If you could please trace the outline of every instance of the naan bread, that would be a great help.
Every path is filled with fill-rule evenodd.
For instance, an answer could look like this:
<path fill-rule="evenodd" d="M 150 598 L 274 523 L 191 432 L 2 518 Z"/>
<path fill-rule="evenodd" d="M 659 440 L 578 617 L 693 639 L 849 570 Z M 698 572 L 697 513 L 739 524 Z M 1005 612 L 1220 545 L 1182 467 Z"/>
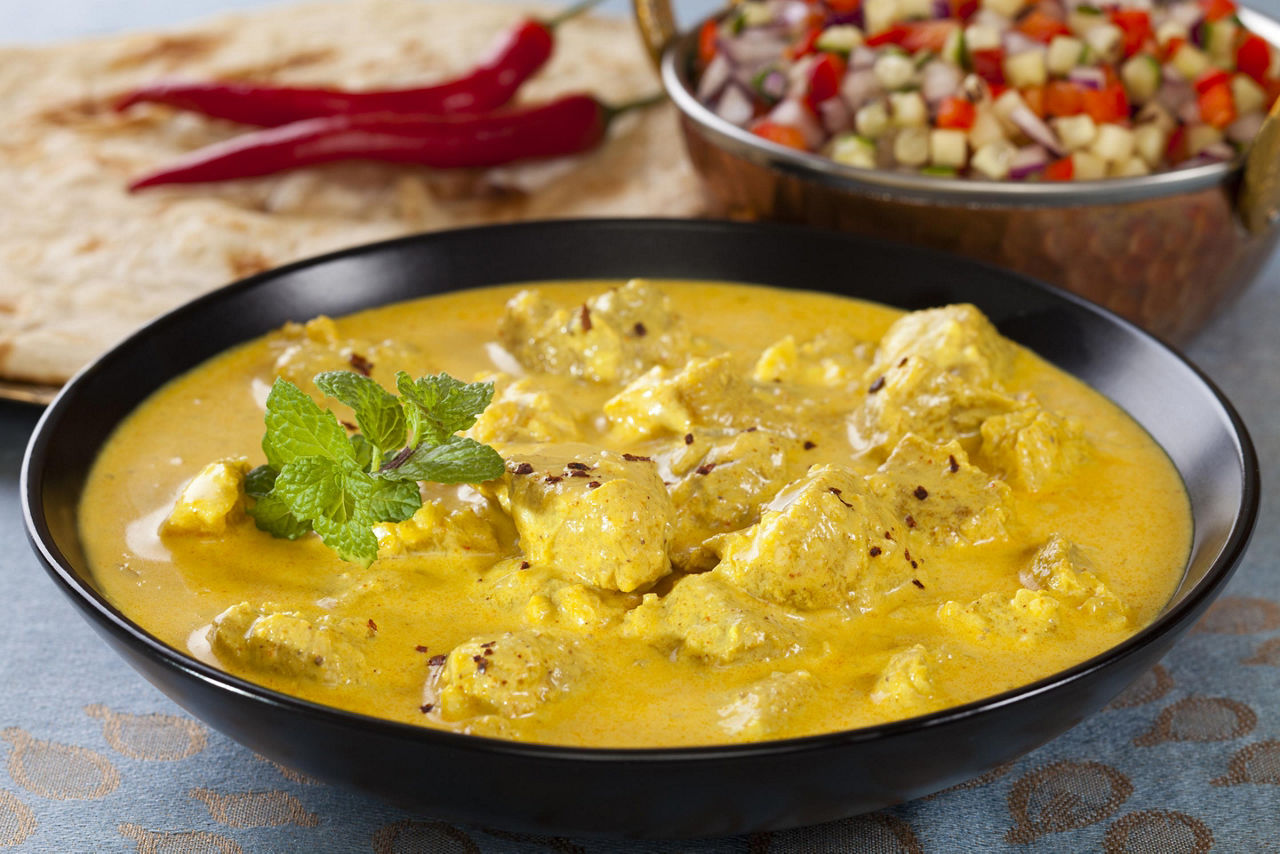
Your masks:
<path fill-rule="evenodd" d="M 703 203 L 669 105 L 620 118 L 602 149 L 572 158 L 459 174 L 367 163 L 338 164 L 247 181 L 126 193 L 126 181 L 194 149 L 249 129 L 148 104 L 117 115 L 110 106 L 120 93 L 161 78 L 232 78 L 353 88 L 419 85 L 467 70 L 504 29 L 525 14 L 554 11 L 470 0 L 357 0 L 303 5 L 227 17 L 181 31 L 108 37 L 51 47 L 0 49 L 0 377 L 31 382 L 59 383 L 137 326 L 207 290 L 261 270 L 338 248 L 417 231 L 516 219 L 590 216 L 697 215 Z M 630 20 L 583 17 L 559 27 L 557 49 L 549 65 L 523 88 L 517 100 L 538 101 L 569 91 L 589 91 L 614 104 L 650 94 L 659 86 Z"/>

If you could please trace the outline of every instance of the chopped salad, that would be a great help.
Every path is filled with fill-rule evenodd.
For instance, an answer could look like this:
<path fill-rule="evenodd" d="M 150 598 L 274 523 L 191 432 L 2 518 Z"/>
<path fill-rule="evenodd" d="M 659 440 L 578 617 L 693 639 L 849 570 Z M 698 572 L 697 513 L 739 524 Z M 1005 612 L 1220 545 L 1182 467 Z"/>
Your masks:
<path fill-rule="evenodd" d="M 976 179 L 1062 181 L 1130 176 L 1231 159 L 1252 140 L 1280 91 L 1280 51 L 1241 24 L 1233 0 L 1186 0 L 1159 6 L 1138 0 L 1098 5 L 1071 0 L 747 0 L 721 18 L 707 21 L 698 37 L 696 97 L 721 118 L 777 144 L 827 156 L 843 164 Z"/>

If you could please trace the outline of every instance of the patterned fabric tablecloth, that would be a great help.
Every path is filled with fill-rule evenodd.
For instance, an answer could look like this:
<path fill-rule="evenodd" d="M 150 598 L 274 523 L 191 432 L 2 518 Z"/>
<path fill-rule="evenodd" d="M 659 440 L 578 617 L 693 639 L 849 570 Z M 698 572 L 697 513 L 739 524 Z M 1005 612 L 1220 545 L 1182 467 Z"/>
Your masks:
<path fill-rule="evenodd" d="M 458 827 L 408 813 L 363 795 L 316 782 L 267 761 L 183 713 L 107 649 L 46 577 L 25 542 L 17 497 L 18 468 L 25 442 L 39 414 L 33 408 L 0 405 L 0 802 L 0 848 L 45 852 L 338 852 L 797 852 L 804 851 L 949 852 L 959 851 L 1280 852 L 1280 508 L 1273 488 L 1264 488 L 1262 515 L 1251 549 L 1226 594 L 1164 661 L 1102 711 L 1030 755 L 944 793 L 892 809 L 826 825 L 749 837 L 663 844 L 524 837 L 482 827 Z M 1239 407 L 1259 449 L 1265 485 L 1280 479 L 1280 257 L 1256 287 L 1187 350 Z M 68 1 L 24 12 L 20 36 L 66 35 Z M 162 4 L 132 1 L 120 25 L 159 23 Z"/>

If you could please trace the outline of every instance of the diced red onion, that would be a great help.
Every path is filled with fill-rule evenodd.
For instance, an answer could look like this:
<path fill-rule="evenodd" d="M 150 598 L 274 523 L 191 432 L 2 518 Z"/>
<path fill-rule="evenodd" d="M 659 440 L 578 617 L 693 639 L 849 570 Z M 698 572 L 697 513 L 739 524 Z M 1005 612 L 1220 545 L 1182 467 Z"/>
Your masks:
<path fill-rule="evenodd" d="M 1168 7 L 1166 11 L 1167 18 L 1180 24 L 1190 30 L 1194 31 L 1205 15 L 1200 4 L 1196 2 L 1183 2 Z"/>
<path fill-rule="evenodd" d="M 1193 124 L 1201 121 L 1201 116 L 1198 101 L 1193 99 L 1186 102 L 1180 106 L 1176 113 L 1177 118 L 1184 124 Z"/>
<path fill-rule="evenodd" d="M 842 81 L 840 91 L 841 95 L 851 109 L 856 111 L 881 94 L 881 87 L 872 68 L 865 68 L 846 73 Z"/>
<path fill-rule="evenodd" d="M 820 60 L 819 54 L 809 54 L 795 61 L 786 71 L 789 84 L 799 91 L 806 91 L 814 68 Z"/>
<path fill-rule="evenodd" d="M 754 106 L 752 100 L 742 88 L 735 84 L 731 84 L 726 87 L 716 108 L 716 114 L 721 118 L 735 125 L 744 126 L 750 121 L 754 114 Z"/>
<path fill-rule="evenodd" d="M 1260 111 L 1254 111 L 1239 117 L 1227 127 L 1225 133 L 1227 138 L 1234 142 L 1241 144 L 1248 144 L 1256 137 L 1266 116 Z"/>
<path fill-rule="evenodd" d="M 808 108 L 797 99 L 788 99 L 779 103 L 769 114 L 769 120 L 784 125 L 790 126 L 800 130 L 805 139 L 807 147 L 814 149 L 820 146 L 825 136 L 821 128 Z"/>
<path fill-rule="evenodd" d="M 698 83 L 697 92 L 698 99 L 704 103 L 709 103 L 717 97 L 731 78 L 733 70 L 731 62 L 725 54 L 718 52 L 705 69 Z"/>
<path fill-rule="evenodd" d="M 1019 148 L 1011 159 L 1009 177 L 1014 180 L 1021 180 L 1041 170 L 1048 165 L 1050 158 L 1049 152 L 1043 147 L 1039 145 L 1030 145 Z"/>
<path fill-rule="evenodd" d="M 1045 49 L 1043 44 L 1016 30 L 1008 30 L 1003 35 L 1003 48 L 1007 57 L 1033 51 L 1041 51 Z"/>
<path fill-rule="evenodd" d="M 1167 77 L 1163 79 L 1153 101 L 1172 115 L 1176 115 L 1187 103 L 1196 104 L 1194 88 L 1183 79 L 1174 79 Z"/>
<path fill-rule="evenodd" d="M 933 0 L 932 7 L 933 18 L 938 19 L 943 19 L 950 18 L 952 14 L 952 9 L 950 0 Z"/>
<path fill-rule="evenodd" d="M 818 110 L 822 125 L 827 134 L 833 135 L 852 128 L 854 123 L 854 114 L 842 98 L 834 97 L 821 102 L 818 106 Z"/>
<path fill-rule="evenodd" d="M 1104 72 L 1101 68 L 1093 67 L 1075 67 L 1068 72 L 1068 79 L 1073 83 L 1095 91 L 1101 90 L 1106 84 L 1106 77 Z"/>
<path fill-rule="evenodd" d="M 807 26 L 811 7 L 802 0 L 791 0 L 782 7 L 781 13 L 776 18 L 785 23 L 788 28 L 794 31 L 803 29 Z"/>
<path fill-rule="evenodd" d="M 788 89 L 788 80 L 786 74 L 776 68 L 765 72 L 758 85 L 760 93 L 772 101 L 779 101 L 786 97 Z"/>
<path fill-rule="evenodd" d="M 962 77 L 960 69 L 950 63 L 943 61 L 932 61 L 925 65 L 921 73 L 921 95 L 930 106 L 935 106 L 945 98 L 954 94 L 960 86 Z"/>
<path fill-rule="evenodd" d="M 876 51 L 863 45 L 859 45 L 851 51 L 848 63 L 848 69 L 853 71 L 872 68 L 874 66 L 878 56 Z"/>
<path fill-rule="evenodd" d="M 732 39 L 721 38 L 717 40 L 720 52 L 725 53 L 737 66 L 757 66 L 780 58 L 788 41 L 777 33 L 760 29 L 747 29 Z"/>
<path fill-rule="evenodd" d="M 1061 142 L 1051 128 L 1042 120 L 1024 103 L 1019 103 L 1010 111 L 1008 119 L 1034 142 L 1044 147 L 1057 156 L 1061 156 L 1064 152 Z"/>
<path fill-rule="evenodd" d="M 1213 162 L 1229 161 L 1235 158 L 1236 154 L 1235 148 L 1228 143 L 1224 142 L 1216 142 L 1208 146 L 1199 152 L 1197 156 Z"/>
<path fill-rule="evenodd" d="M 1011 21 L 1006 17 L 986 7 L 979 9 L 969 21 L 969 25 L 989 26 L 994 28 L 1000 32 L 1008 31 L 1011 27 Z"/>

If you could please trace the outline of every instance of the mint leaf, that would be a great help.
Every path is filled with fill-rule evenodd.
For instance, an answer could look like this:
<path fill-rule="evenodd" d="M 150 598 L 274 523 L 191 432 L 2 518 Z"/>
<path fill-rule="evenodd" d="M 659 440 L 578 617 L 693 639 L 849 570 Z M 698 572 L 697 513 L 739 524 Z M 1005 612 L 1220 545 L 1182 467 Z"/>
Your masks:
<path fill-rule="evenodd" d="M 358 508 L 361 498 L 367 499 L 371 477 L 352 468 L 348 469 L 324 457 L 303 457 L 285 465 L 277 478 L 272 495 L 285 502 L 296 516 L 315 524 L 316 520 L 323 518 L 344 522 L 361 515 Z M 365 483 L 361 483 L 356 475 L 363 475 Z"/>
<path fill-rule="evenodd" d="M 286 503 L 278 498 L 270 495 L 265 495 L 257 499 L 246 511 L 255 521 L 257 527 L 275 537 L 294 540 L 312 531 L 311 525 L 293 515 Z"/>
<path fill-rule="evenodd" d="M 356 519 L 341 521 L 326 519 L 316 519 L 315 528 L 325 545 L 335 551 L 342 559 L 360 564 L 367 567 L 376 559 L 378 544 L 370 522 Z"/>
<path fill-rule="evenodd" d="M 443 443 L 435 445 L 420 444 L 401 464 L 393 468 L 385 467 L 380 473 L 385 479 L 407 481 L 430 481 L 444 484 L 477 483 L 500 477 L 504 471 L 504 460 L 493 448 L 469 438 L 454 436 Z"/>
<path fill-rule="evenodd" d="M 383 522 L 400 522 L 409 519 L 422 505 L 421 496 L 416 481 L 396 481 L 380 478 L 375 478 L 371 496 L 370 511 L 374 519 Z"/>
<path fill-rule="evenodd" d="M 246 475 L 244 487 L 246 494 L 255 498 L 262 498 L 271 492 L 278 474 L 277 470 L 268 465 L 262 465 L 253 469 Z"/>
<path fill-rule="evenodd" d="M 361 434 L 357 433 L 349 437 L 355 457 L 356 465 L 363 470 L 368 471 L 375 467 L 375 462 L 380 463 L 376 455 L 376 449 Z"/>
<path fill-rule="evenodd" d="M 404 414 L 399 400 L 372 379 L 350 371 L 333 371 L 319 374 L 314 379 L 315 383 L 325 394 L 342 402 L 353 410 L 358 428 L 365 439 L 380 451 L 399 448 L 405 444 L 406 434 Z"/>
<path fill-rule="evenodd" d="M 415 444 L 427 441 L 437 444 L 445 441 L 453 434 L 470 428 L 492 400 L 494 393 L 493 383 L 465 383 L 443 373 L 414 381 L 407 373 L 401 371 L 396 374 L 397 388 L 407 407 L 414 411 L 407 417 L 414 430 L 412 439 Z"/>
<path fill-rule="evenodd" d="M 278 470 L 299 458 L 314 457 L 354 461 L 354 454 L 345 430 L 330 411 L 321 409 L 309 396 L 287 380 L 277 378 L 267 399 L 265 419 L 266 429 L 262 445 L 269 464 Z"/>

